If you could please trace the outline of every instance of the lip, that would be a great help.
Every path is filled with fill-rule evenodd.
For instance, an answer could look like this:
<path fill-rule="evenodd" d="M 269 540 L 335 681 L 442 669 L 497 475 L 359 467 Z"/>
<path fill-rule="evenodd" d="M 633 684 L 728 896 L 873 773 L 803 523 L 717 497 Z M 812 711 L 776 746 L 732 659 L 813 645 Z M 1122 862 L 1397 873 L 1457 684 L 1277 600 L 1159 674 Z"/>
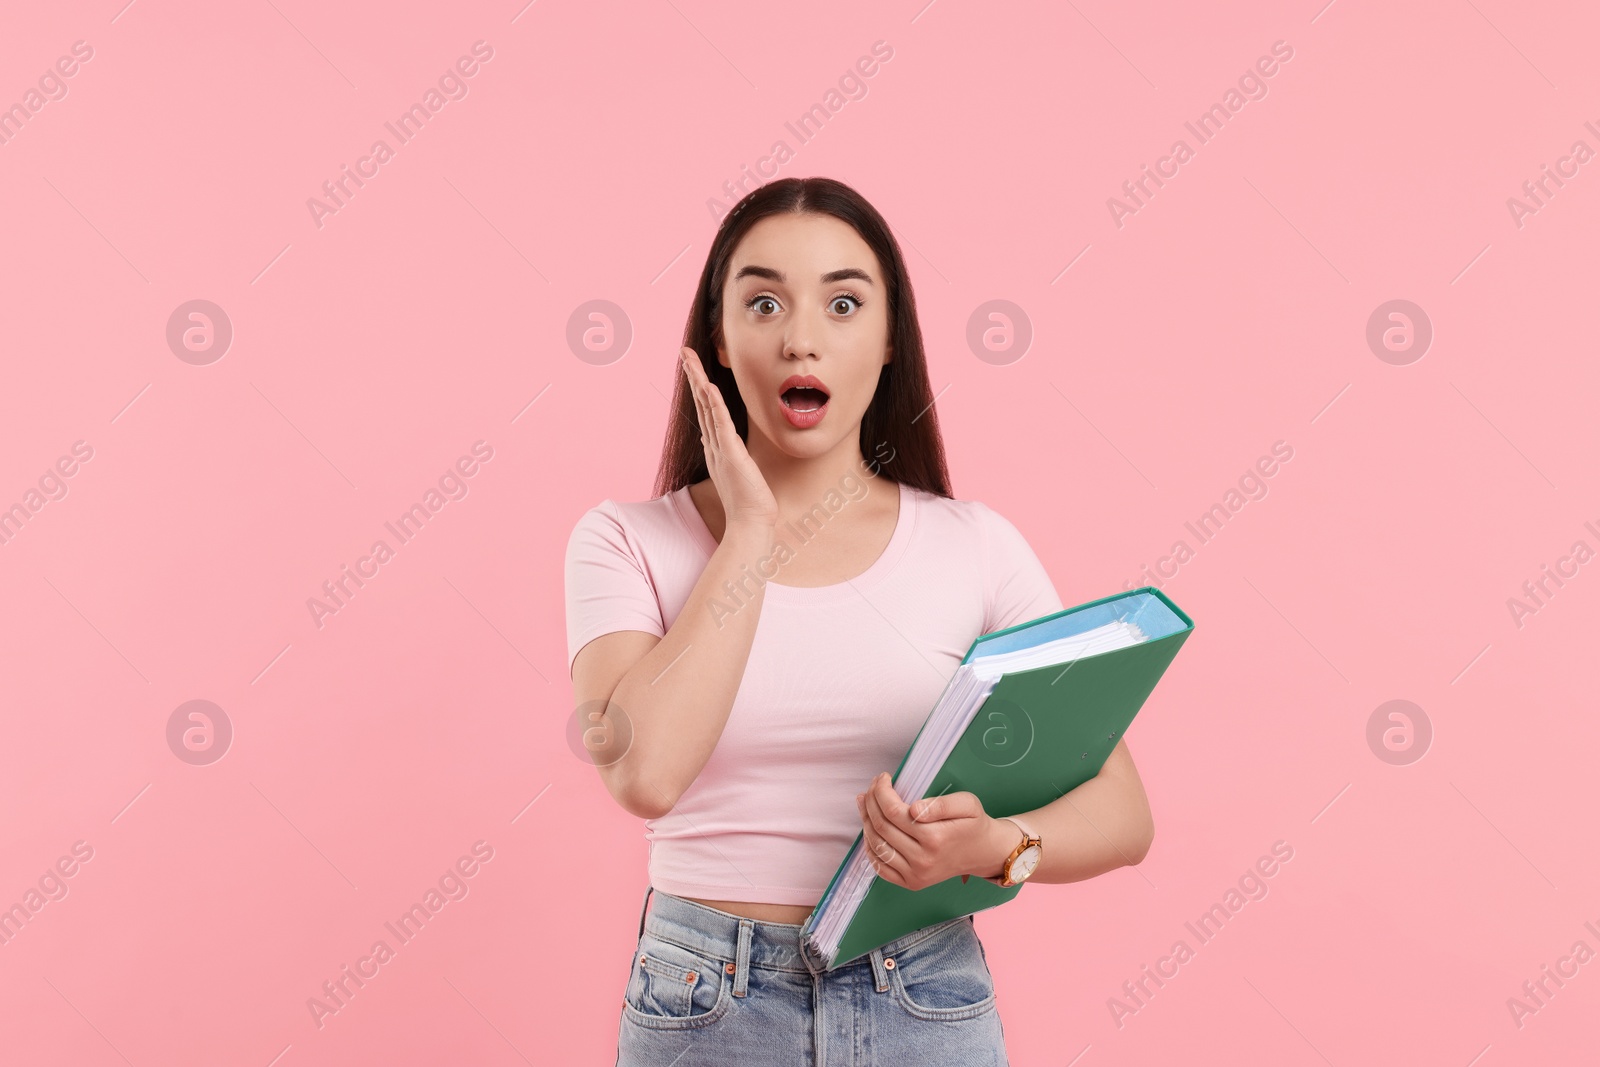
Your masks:
<path fill-rule="evenodd" d="M 819 379 L 810 375 L 792 375 L 781 383 L 778 393 L 778 404 L 784 416 L 792 426 L 801 429 L 811 428 L 821 422 L 827 411 L 831 394 L 825 384 Z M 792 388 L 811 388 L 823 393 L 825 398 L 822 404 L 816 410 L 808 412 L 796 411 L 783 402 L 782 394 Z"/>
<path fill-rule="evenodd" d="M 811 375 L 792 375 L 782 382 L 778 391 L 780 396 L 791 388 L 812 388 L 831 396 L 831 392 L 821 380 Z"/>

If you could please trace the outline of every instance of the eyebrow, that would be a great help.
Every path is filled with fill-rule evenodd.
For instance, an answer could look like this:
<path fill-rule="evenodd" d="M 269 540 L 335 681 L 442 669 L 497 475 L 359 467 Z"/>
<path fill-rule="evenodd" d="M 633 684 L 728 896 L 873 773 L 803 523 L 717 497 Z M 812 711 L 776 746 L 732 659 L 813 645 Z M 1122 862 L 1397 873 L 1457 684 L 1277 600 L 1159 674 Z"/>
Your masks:
<path fill-rule="evenodd" d="M 736 282 L 747 276 L 756 276 L 780 283 L 784 283 L 788 280 L 783 272 L 763 266 L 748 265 L 739 269 L 732 280 Z M 872 278 L 865 271 L 855 268 L 844 268 L 821 275 L 820 281 L 825 284 L 848 279 L 854 279 L 862 281 L 869 285 L 873 284 Z"/>

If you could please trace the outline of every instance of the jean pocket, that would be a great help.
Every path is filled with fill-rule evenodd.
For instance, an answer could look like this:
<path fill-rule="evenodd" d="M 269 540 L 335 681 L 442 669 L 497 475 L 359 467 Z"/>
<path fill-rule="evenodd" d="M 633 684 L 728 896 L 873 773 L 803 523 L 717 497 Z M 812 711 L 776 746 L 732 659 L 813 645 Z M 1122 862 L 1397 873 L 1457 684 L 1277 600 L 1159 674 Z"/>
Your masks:
<path fill-rule="evenodd" d="M 933 1021 L 953 1021 L 973 1018 L 996 1010 L 995 986 L 974 927 L 969 919 L 963 918 L 917 942 L 894 956 L 890 982 L 894 995 L 905 1010 L 916 1018 Z"/>
<path fill-rule="evenodd" d="M 732 980 L 726 972 L 727 961 L 704 955 L 646 932 L 639 940 L 624 998 L 624 1016 L 634 1023 L 652 1029 L 690 1029 L 706 1026 L 719 1020 L 732 1006 Z"/>

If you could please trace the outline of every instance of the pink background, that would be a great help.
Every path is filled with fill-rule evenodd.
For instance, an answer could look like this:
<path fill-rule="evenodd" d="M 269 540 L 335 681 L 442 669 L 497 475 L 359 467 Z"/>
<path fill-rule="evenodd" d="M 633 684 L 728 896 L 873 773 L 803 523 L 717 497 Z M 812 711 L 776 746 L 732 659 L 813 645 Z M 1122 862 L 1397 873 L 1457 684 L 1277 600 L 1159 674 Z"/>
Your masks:
<path fill-rule="evenodd" d="M 1593 671 L 1600 565 L 1591 561 L 1518 627 L 1506 602 L 1600 525 L 1593 318 L 1600 160 L 1517 224 L 1506 202 L 1600 125 L 1594 13 L 1581 4 L 1472 3 L 1128 5 L 574 3 L 333 6 L 301 0 L 13 5 L 0 41 L 0 105 L 20 100 L 81 39 L 94 53 L 0 148 L 4 224 L 0 504 L 28 514 L 0 548 L 4 651 L 0 903 L 20 901 L 79 840 L 94 852 L 0 951 L 8 1064 L 610 1064 L 646 870 L 642 830 L 568 748 L 561 554 L 576 516 L 601 499 L 647 497 L 663 434 L 676 345 L 716 220 L 708 205 L 783 139 L 794 153 L 778 176 L 832 175 L 858 188 L 892 221 L 912 271 L 958 497 L 982 499 L 1025 532 L 1069 605 L 1111 593 L 1154 563 L 1279 440 L 1294 454 L 1164 586 L 1199 626 L 1129 735 L 1159 826 L 1147 861 L 1082 884 L 1029 887 L 1013 905 L 980 916 L 1013 1063 L 1562 1064 L 1592 1058 L 1600 963 L 1591 961 L 1519 1028 L 1506 1001 L 1600 926 Z M 480 840 L 493 859 L 337 1013 L 315 1023 L 307 1004 L 402 913 Z M 306 606 L 479 441 L 493 450 L 452 500 L 320 628 Z M 234 330 L 223 358 L 196 366 L 167 345 L 168 317 L 195 298 L 219 304 Z M 213 701 L 234 729 L 223 759 L 195 766 L 168 747 L 168 720 L 188 700 Z M 1380 360 L 1365 338 L 1370 315 L 1396 298 L 1421 306 L 1435 337 L 1407 366 Z M 1420 706 L 1434 734 L 1423 759 L 1391 765 L 1366 740 L 1374 709 L 1399 698 Z M 1279 840 L 1294 854 L 1209 945 L 1185 930 Z M 480 39 L 494 53 L 408 145 L 384 130 Z M 1294 51 L 1210 144 L 1184 130 L 1278 41 Z M 981 360 L 966 340 L 970 319 L 991 299 L 1017 304 L 1034 331 L 1029 350 Z M 567 341 L 568 318 L 593 299 L 616 303 L 633 331 L 628 350 L 581 359 Z M 807 144 L 787 128 L 881 40 L 894 52 Z M 396 153 L 320 228 L 305 203 L 382 136 Z M 1106 203 L 1181 137 L 1196 155 L 1119 228 Z M 1195 956 L 1119 1028 L 1107 1001 L 1182 938 Z M 79 440 L 93 450 L 48 502 L 28 495 Z"/>

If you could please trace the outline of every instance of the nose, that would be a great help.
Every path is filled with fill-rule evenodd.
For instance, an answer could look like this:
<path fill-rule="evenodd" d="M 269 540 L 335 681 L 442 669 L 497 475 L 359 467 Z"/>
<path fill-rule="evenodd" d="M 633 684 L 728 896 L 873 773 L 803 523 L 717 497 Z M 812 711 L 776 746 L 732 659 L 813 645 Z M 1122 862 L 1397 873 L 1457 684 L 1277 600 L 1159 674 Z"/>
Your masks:
<path fill-rule="evenodd" d="M 788 319 L 789 327 L 784 340 L 784 354 L 786 358 L 819 358 L 816 340 L 820 332 L 820 325 L 826 314 L 819 309 L 808 311 L 798 311 Z"/>
<path fill-rule="evenodd" d="M 806 340 L 790 340 L 786 342 L 784 352 L 785 358 L 793 360 L 800 359 L 806 359 L 815 360 L 820 358 L 815 348 Z"/>

